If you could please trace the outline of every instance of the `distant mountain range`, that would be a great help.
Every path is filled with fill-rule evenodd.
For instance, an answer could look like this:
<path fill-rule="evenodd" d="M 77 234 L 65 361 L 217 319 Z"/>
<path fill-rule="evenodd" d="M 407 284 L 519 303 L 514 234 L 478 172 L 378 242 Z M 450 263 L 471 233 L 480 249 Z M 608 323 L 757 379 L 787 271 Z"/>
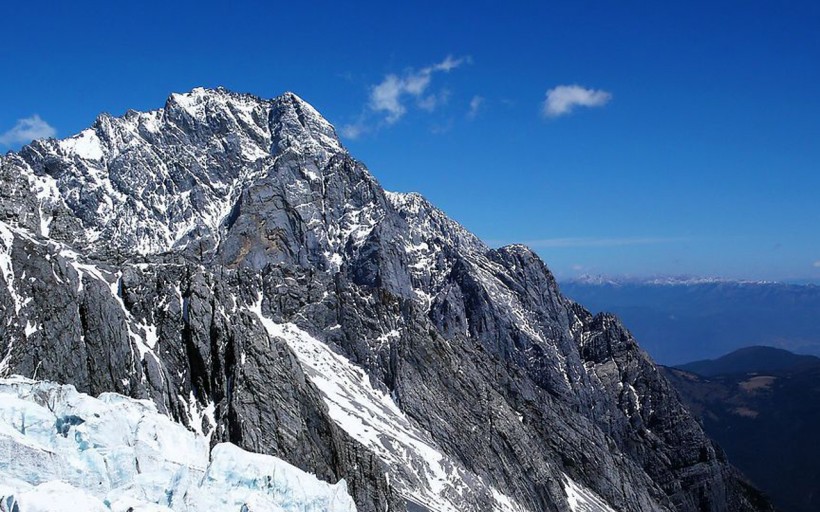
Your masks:
<path fill-rule="evenodd" d="M 714 360 L 703 360 L 677 366 L 676 368 L 702 376 L 709 377 L 724 375 L 743 375 L 751 373 L 766 373 L 809 369 L 820 364 L 820 358 L 808 355 L 799 355 L 785 350 L 763 346 L 754 346 L 741 349 Z"/>
<path fill-rule="evenodd" d="M 714 278 L 653 278 L 645 280 L 615 279 L 598 276 L 586 276 L 581 279 L 561 283 L 562 292 L 591 310 L 612 312 L 618 315 L 653 358 L 660 363 L 675 365 L 699 359 L 715 358 L 734 350 L 752 345 L 769 345 L 801 353 L 820 355 L 820 323 L 817 319 L 820 308 L 820 286 L 754 281 L 731 281 Z"/>
<path fill-rule="evenodd" d="M 583 274 L 576 278 L 567 280 L 567 282 L 579 284 L 602 285 L 606 284 L 617 286 L 629 284 L 660 285 L 683 285 L 725 283 L 760 284 L 773 284 L 778 281 L 755 280 L 741 280 L 725 278 L 717 276 L 664 275 L 659 275 L 643 277 L 623 276 L 611 276 L 603 274 Z M 813 284 L 811 283 L 799 283 L 802 284 Z"/>
<path fill-rule="evenodd" d="M 820 509 L 820 447 L 816 440 L 820 427 L 820 358 L 800 355 L 769 347 L 748 347 L 714 360 L 699 361 L 663 370 L 668 380 L 676 387 L 691 411 L 701 418 L 705 429 L 727 453 L 728 458 L 771 498 L 776 507 L 783 512 L 814 512 Z"/>

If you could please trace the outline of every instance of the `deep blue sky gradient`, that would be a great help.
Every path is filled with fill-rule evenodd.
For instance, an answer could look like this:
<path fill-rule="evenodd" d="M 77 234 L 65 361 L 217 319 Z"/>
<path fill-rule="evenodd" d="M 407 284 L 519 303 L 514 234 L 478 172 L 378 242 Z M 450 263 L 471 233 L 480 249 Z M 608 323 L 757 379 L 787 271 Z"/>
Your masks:
<path fill-rule="evenodd" d="M 36 112 L 64 137 L 86 128 L 102 110 L 119 116 L 129 108 L 144 110 L 161 107 L 169 93 L 220 85 L 269 98 L 292 89 L 339 127 L 363 120 L 370 131 L 355 139 L 343 139 L 353 155 L 364 161 L 388 190 L 418 191 L 491 244 L 529 242 L 561 278 L 581 273 L 714 275 L 756 279 L 820 279 L 820 2 L 583 2 L 418 2 L 411 5 L 386 2 L 279 3 L 257 2 L 78 2 L 66 3 L 8 2 L 0 20 L 0 134 Z M 390 126 L 366 106 L 372 88 L 392 72 L 401 76 L 441 62 L 447 55 L 471 59 L 449 73 L 435 73 L 428 91 L 447 95 L 447 102 L 429 113 L 407 101 L 408 113 Z M 571 83 L 610 92 L 610 103 L 549 120 L 540 114 L 546 90 Z M 467 115 L 470 100 L 478 94 L 485 100 L 474 119 Z"/>

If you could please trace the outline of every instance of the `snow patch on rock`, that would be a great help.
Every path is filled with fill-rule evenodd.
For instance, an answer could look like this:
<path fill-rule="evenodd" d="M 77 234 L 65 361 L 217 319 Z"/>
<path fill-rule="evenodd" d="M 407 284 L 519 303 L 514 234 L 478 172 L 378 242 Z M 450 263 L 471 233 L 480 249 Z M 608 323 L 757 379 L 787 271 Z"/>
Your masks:
<path fill-rule="evenodd" d="M 85 159 L 92 160 L 99 160 L 103 158 L 104 154 L 101 142 L 97 135 L 93 129 L 87 129 L 74 136 L 60 141 L 59 145 L 65 152 L 73 154 Z"/>
<path fill-rule="evenodd" d="M 572 512 L 616 512 L 606 502 L 593 492 L 579 484 L 566 475 L 564 475 L 564 489 L 567 495 L 567 499 Z"/>
<path fill-rule="evenodd" d="M 270 336 L 283 339 L 296 354 L 306 374 L 321 392 L 334 422 L 354 438 L 370 449 L 385 462 L 390 472 L 390 480 L 402 496 L 409 501 L 439 512 L 457 512 L 481 495 L 493 503 L 492 510 L 500 512 L 526 512 L 526 509 L 464 468 L 440 449 L 427 433 L 414 424 L 399 408 L 390 395 L 374 386 L 366 372 L 343 356 L 332 351 L 329 346 L 293 324 L 280 324 L 262 315 L 262 295 L 250 309 L 258 317 Z"/>

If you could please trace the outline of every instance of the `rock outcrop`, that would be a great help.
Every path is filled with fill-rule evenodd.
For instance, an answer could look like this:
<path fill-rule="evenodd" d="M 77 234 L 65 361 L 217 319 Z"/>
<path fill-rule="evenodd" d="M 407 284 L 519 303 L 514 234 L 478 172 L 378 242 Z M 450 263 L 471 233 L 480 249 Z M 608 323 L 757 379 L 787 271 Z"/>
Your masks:
<path fill-rule="evenodd" d="M 562 296 L 550 271 L 530 249 L 517 245 L 492 250 L 417 194 L 386 193 L 365 167 L 346 152 L 328 121 L 291 92 L 270 101 L 222 90 L 197 89 L 170 97 L 163 109 L 146 113 L 130 111 L 122 117 L 100 116 L 92 127 L 69 139 L 38 141 L 0 159 L 0 269 L 5 286 L 0 287 L 0 375 L 17 374 L 69 384 L 86 393 L 112 392 L 152 400 L 160 411 L 216 442 L 229 441 L 249 451 L 275 455 L 332 483 L 344 478 L 360 510 L 651 511 L 734 511 L 771 509 L 725 460 L 626 329 L 613 316 L 594 315 Z"/>

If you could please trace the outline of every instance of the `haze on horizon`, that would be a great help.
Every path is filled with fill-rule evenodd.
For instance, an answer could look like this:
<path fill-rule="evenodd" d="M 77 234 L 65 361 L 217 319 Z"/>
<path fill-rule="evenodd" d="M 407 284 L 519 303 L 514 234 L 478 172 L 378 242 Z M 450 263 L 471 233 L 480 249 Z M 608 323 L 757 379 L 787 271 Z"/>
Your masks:
<path fill-rule="evenodd" d="M 444 6 L 431 3 L 391 6 L 380 3 L 279 5 L 236 2 L 230 8 L 210 1 L 116 5 L 92 1 L 43 7 L 17 2 L 6 13 L 2 42 L 9 79 L 1 81 L 0 150 L 15 150 L 35 137 L 67 137 L 91 125 L 97 113 L 161 108 L 169 93 L 219 85 L 269 98 L 292 89 L 332 121 L 350 152 L 365 163 L 388 190 L 418 191 L 493 246 L 519 242 L 534 247 L 560 279 L 587 274 L 626 275 L 690 275 L 773 280 L 820 280 L 820 203 L 816 198 L 820 185 L 820 34 L 820 7 L 814 2 L 679 2 L 630 8 L 606 2 L 564 2 L 509 8 L 487 1 Z"/>

